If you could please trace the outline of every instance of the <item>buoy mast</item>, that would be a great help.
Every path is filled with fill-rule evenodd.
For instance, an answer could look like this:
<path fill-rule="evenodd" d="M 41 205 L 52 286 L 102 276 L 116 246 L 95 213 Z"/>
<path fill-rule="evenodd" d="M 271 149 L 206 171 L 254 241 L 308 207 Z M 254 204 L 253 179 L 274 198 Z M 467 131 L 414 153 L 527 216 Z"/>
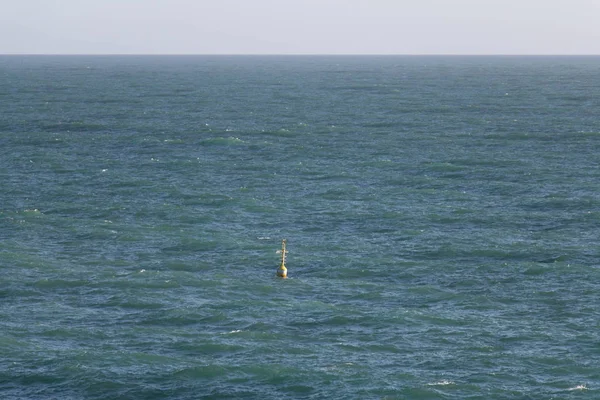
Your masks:
<path fill-rule="evenodd" d="M 280 250 L 281 254 L 281 262 L 280 266 L 277 271 L 277 275 L 282 278 L 287 278 L 287 269 L 285 266 L 286 252 L 287 254 L 286 245 L 286 239 L 282 239 L 282 249 Z"/>

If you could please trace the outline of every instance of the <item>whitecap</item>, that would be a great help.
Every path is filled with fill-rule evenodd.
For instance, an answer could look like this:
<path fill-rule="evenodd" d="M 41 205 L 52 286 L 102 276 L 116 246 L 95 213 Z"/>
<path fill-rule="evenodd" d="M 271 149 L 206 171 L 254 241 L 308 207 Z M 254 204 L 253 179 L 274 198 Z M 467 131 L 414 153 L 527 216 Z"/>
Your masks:
<path fill-rule="evenodd" d="M 588 390 L 588 387 L 585 385 L 579 385 L 572 388 L 567 389 L 570 391 L 579 390 Z"/>
<path fill-rule="evenodd" d="M 443 381 L 440 381 L 432 383 L 429 383 L 426 385 L 431 386 L 438 386 L 453 385 L 454 383 L 454 382 L 446 380 L 441 380 Z"/>
<path fill-rule="evenodd" d="M 231 330 L 233 331 L 221 333 L 222 335 L 229 334 L 239 333 L 243 331 L 241 330 Z"/>

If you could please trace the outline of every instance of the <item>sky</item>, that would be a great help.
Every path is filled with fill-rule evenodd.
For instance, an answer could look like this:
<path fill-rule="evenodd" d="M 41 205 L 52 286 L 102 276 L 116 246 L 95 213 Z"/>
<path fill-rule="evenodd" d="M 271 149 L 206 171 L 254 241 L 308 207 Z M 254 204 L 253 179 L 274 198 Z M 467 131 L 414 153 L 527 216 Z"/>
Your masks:
<path fill-rule="evenodd" d="M 0 54 L 519 54 L 531 55 L 554 54 L 600 54 L 600 0 L 0 0 Z"/>

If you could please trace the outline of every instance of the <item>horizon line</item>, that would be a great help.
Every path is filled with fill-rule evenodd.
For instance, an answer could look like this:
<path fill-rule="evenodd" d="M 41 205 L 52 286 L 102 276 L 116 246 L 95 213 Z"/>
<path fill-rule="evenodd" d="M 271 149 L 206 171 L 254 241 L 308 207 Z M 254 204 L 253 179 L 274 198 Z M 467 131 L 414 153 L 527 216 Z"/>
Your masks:
<path fill-rule="evenodd" d="M 488 56 L 497 57 L 595 57 L 600 56 L 600 54 L 590 53 L 567 54 L 563 53 L 485 53 L 481 54 L 471 53 L 0 53 L 0 56 L 263 56 L 267 57 L 276 56 L 313 56 L 334 57 L 338 56 L 369 57 L 373 56 L 388 57 L 402 56 L 413 57 L 443 56 L 454 57 L 484 57 Z"/>

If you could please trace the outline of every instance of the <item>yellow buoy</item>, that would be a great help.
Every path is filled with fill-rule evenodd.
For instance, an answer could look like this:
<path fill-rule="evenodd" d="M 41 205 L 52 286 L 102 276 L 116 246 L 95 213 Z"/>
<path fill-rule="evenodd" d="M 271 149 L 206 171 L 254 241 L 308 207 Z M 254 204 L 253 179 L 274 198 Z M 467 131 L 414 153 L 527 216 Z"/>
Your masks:
<path fill-rule="evenodd" d="M 277 275 L 282 278 L 287 278 L 287 269 L 285 266 L 285 260 L 287 251 L 286 248 L 286 239 L 282 239 L 282 249 L 280 250 L 281 254 L 281 262 L 280 266 L 277 271 Z"/>

